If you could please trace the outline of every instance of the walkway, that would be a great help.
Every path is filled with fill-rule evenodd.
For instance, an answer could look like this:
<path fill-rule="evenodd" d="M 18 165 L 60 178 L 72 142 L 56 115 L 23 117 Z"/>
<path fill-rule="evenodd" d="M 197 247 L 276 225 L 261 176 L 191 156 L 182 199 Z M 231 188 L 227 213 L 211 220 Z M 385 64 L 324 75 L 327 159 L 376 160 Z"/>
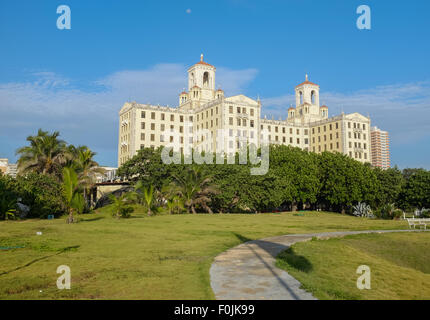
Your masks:
<path fill-rule="evenodd" d="M 314 237 L 322 239 L 367 233 L 413 232 L 418 230 L 375 230 L 371 231 L 354 231 L 285 235 L 247 242 L 233 248 L 217 256 L 214 261 L 210 270 L 211 286 L 217 299 L 228 300 L 259 300 L 263 299 L 274 300 L 317 300 L 313 295 L 300 288 L 300 283 L 286 272 L 275 267 L 275 263 L 276 257 L 279 253 L 295 243 L 310 240 Z"/>

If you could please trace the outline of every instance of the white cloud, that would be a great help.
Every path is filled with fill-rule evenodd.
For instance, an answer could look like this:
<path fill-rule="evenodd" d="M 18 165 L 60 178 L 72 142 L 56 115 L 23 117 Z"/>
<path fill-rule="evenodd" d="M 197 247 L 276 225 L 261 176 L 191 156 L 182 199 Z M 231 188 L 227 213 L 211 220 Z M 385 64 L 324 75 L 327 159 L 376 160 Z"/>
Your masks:
<path fill-rule="evenodd" d="M 339 114 L 343 111 L 346 113 L 358 112 L 364 115 L 370 115 L 372 120 L 372 124 L 389 131 L 393 142 L 401 144 L 418 140 L 430 134 L 430 90 L 430 82 L 419 82 L 417 83 L 412 83 L 383 86 L 349 93 L 325 92 L 320 92 L 320 102 L 327 105 L 331 115 Z M 291 94 L 281 96 L 263 99 L 263 109 L 262 114 L 286 117 L 288 108 L 290 104 L 295 105 L 295 96 Z"/>

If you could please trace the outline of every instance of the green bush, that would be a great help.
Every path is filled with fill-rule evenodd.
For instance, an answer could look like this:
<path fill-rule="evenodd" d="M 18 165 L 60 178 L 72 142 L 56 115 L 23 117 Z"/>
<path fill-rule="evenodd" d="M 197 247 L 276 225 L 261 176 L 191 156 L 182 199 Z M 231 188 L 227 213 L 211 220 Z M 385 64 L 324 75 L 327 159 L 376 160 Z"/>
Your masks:
<path fill-rule="evenodd" d="M 30 173 L 24 176 L 19 176 L 12 184 L 12 189 L 17 198 L 21 198 L 20 202 L 30 207 L 28 218 L 47 218 L 48 215 L 53 215 L 58 217 L 66 213 L 65 201 L 61 184 L 54 178 L 50 176 L 36 173 Z"/>

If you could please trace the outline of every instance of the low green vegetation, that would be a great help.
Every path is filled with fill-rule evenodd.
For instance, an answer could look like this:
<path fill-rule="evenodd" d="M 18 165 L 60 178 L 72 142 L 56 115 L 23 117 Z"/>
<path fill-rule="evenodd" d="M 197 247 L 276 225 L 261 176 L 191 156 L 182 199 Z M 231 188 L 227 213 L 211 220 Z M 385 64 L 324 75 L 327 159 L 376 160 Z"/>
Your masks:
<path fill-rule="evenodd" d="M 209 269 L 215 256 L 226 250 L 239 244 L 245 239 L 256 239 L 285 234 L 350 230 L 385 229 L 407 229 L 407 223 L 403 221 L 363 219 L 345 215 L 320 212 L 301 212 L 299 216 L 292 213 L 246 214 L 164 214 L 148 216 L 145 208 L 134 204 L 134 211 L 129 219 L 117 219 L 111 216 L 118 209 L 114 206 L 107 206 L 92 214 L 76 215 L 76 223 L 69 225 L 64 223 L 65 219 L 44 220 L 0 221 L 0 299 L 214 299 L 210 286 Z M 57 267 L 61 265 L 67 265 L 71 268 L 72 290 L 58 290 L 56 286 Z M 330 259 L 331 253 L 321 254 L 321 259 Z"/>
<path fill-rule="evenodd" d="M 369 299 L 374 300 L 413 299 L 430 299 L 430 232 L 419 232 L 417 233 L 404 233 L 372 234 L 348 236 L 344 238 L 334 238 L 327 240 L 314 240 L 307 242 L 297 243 L 282 253 L 277 258 L 277 266 L 285 270 L 302 283 L 303 288 L 311 292 L 319 299 L 348 299 L 358 300 Z M 355 272 L 360 265 L 366 265 L 370 267 L 371 275 L 371 290 L 358 290 L 356 284 L 359 275 Z"/>

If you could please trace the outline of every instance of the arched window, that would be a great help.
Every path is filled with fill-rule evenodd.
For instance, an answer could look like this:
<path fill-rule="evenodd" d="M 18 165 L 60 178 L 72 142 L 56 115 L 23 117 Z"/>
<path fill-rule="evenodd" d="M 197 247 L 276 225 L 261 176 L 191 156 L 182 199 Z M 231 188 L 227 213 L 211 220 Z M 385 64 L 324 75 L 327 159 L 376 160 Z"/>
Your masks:
<path fill-rule="evenodd" d="M 209 86 L 209 73 L 207 72 L 205 72 L 203 76 L 203 85 L 205 86 Z"/>
<path fill-rule="evenodd" d="M 299 94 L 300 96 L 300 104 L 303 104 L 303 94 L 300 90 Z"/>
<path fill-rule="evenodd" d="M 312 91 L 311 94 L 311 104 L 315 104 L 315 91 Z"/>
<path fill-rule="evenodd" d="M 195 78 L 194 73 L 191 73 L 191 79 L 192 85 L 195 85 Z"/>

